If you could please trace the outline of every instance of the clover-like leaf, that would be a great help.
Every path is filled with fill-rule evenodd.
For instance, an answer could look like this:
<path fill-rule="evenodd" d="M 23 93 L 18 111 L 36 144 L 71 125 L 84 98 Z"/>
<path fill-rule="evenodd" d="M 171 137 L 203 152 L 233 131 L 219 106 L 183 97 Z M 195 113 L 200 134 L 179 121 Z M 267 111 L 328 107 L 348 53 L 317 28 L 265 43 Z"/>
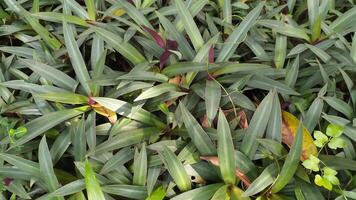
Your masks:
<path fill-rule="evenodd" d="M 315 145 L 320 148 L 324 146 L 328 141 L 328 137 L 323 133 L 320 131 L 314 131 L 314 137 L 316 140 L 314 142 Z"/>
<path fill-rule="evenodd" d="M 339 137 L 343 132 L 344 128 L 342 126 L 333 124 L 329 124 L 326 130 L 326 134 L 331 137 Z"/>
<path fill-rule="evenodd" d="M 338 185 L 340 184 L 339 179 L 335 176 L 337 175 L 337 171 L 329 167 L 324 167 L 323 170 L 323 178 L 327 179 L 328 181 L 334 185 Z"/>
<path fill-rule="evenodd" d="M 328 147 L 332 149 L 342 148 L 345 147 L 345 141 L 341 138 L 337 137 L 333 137 L 335 138 L 332 138 L 328 144 Z"/>
<path fill-rule="evenodd" d="M 319 158 L 315 157 L 314 155 L 310 155 L 309 159 L 308 159 L 304 161 L 303 161 L 302 165 L 307 169 L 314 171 L 319 171 L 319 162 L 320 162 Z"/>
<path fill-rule="evenodd" d="M 318 174 L 317 176 L 316 174 L 314 181 L 316 185 L 323 187 L 329 190 L 333 189 L 332 188 L 332 185 L 330 181 L 327 179 L 322 177 Z"/>

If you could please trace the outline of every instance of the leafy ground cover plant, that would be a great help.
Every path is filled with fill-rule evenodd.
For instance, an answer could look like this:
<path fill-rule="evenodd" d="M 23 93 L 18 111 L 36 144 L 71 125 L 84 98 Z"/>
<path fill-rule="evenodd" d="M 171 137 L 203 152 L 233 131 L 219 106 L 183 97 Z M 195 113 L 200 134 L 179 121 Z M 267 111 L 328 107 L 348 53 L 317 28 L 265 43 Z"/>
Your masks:
<path fill-rule="evenodd" d="M 1 53 L 0 70 L 0 168 L 1 188 L 0 199 L 76 199 L 100 200 L 109 199 L 184 200 L 188 199 L 239 200 L 258 199 L 263 200 L 356 199 L 356 154 L 354 146 L 356 141 L 356 91 L 354 86 L 356 59 L 356 8 L 353 0 L 288 0 L 282 1 L 212 0 L 0 0 L 0 49 Z"/>

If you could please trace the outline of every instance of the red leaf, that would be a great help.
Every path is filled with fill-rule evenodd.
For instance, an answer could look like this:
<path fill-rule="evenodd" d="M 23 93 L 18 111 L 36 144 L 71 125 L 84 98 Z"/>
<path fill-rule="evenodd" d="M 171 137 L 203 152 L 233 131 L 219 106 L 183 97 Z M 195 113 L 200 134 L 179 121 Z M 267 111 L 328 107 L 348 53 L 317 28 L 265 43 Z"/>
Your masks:
<path fill-rule="evenodd" d="M 178 47 L 178 43 L 176 41 L 170 40 L 168 38 L 167 43 L 167 48 L 170 50 L 177 50 Z"/>
<path fill-rule="evenodd" d="M 160 59 L 160 68 L 162 69 L 163 67 L 167 62 L 169 58 L 169 57 L 172 53 L 167 49 L 165 49 L 165 51 L 161 54 Z"/>
<path fill-rule="evenodd" d="M 215 55 L 213 46 L 211 46 L 209 50 L 209 56 L 208 54 L 209 63 L 214 63 L 214 57 Z"/>
<path fill-rule="evenodd" d="M 154 39 L 157 44 L 158 45 L 162 48 L 165 48 L 165 42 L 164 40 L 156 31 L 145 26 L 142 27 L 154 38 Z"/>

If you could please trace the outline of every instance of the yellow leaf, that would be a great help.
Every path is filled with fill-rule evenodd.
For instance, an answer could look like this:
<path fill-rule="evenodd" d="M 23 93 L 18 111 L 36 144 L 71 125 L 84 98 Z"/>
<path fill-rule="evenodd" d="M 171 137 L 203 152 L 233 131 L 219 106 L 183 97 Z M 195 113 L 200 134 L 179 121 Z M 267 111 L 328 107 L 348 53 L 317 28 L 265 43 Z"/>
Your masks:
<path fill-rule="evenodd" d="M 97 113 L 103 116 L 108 118 L 109 121 L 113 124 L 117 121 L 117 117 L 116 112 L 115 112 L 111 110 L 106 108 L 98 103 L 94 103 L 96 104 L 92 104 L 91 106 L 94 110 Z"/>
<path fill-rule="evenodd" d="M 125 14 L 127 12 L 123 9 L 121 8 L 119 9 L 118 9 L 114 11 L 113 10 L 113 15 L 116 16 L 120 17 L 121 16 Z"/>
<path fill-rule="evenodd" d="M 297 130 L 298 126 L 300 122 L 295 116 L 288 112 L 284 111 L 282 113 L 283 124 L 282 122 L 282 142 L 291 147 L 293 143 Z M 314 143 L 313 142 L 313 138 L 305 127 L 303 127 L 303 150 L 301 158 L 302 162 L 303 161 L 309 158 L 310 154 L 316 156 L 317 154 L 317 149 Z"/>

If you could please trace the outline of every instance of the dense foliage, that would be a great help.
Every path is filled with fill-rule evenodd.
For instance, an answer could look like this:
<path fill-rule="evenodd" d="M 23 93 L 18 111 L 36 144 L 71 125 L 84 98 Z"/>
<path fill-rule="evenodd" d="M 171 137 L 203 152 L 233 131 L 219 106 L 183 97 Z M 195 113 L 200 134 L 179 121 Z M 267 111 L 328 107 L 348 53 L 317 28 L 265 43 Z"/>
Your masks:
<path fill-rule="evenodd" d="M 352 0 L 275 0 L 261 1 L 237 0 L 0 0 L 0 115 L 0 168 L 1 188 L 0 199 L 48 199 L 97 200 L 110 199 L 185 200 L 189 199 L 204 200 L 243 200 L 254 199 L 289 200 L 356 199 L 356 150 L 356 86 L 356 7 Z"/>

